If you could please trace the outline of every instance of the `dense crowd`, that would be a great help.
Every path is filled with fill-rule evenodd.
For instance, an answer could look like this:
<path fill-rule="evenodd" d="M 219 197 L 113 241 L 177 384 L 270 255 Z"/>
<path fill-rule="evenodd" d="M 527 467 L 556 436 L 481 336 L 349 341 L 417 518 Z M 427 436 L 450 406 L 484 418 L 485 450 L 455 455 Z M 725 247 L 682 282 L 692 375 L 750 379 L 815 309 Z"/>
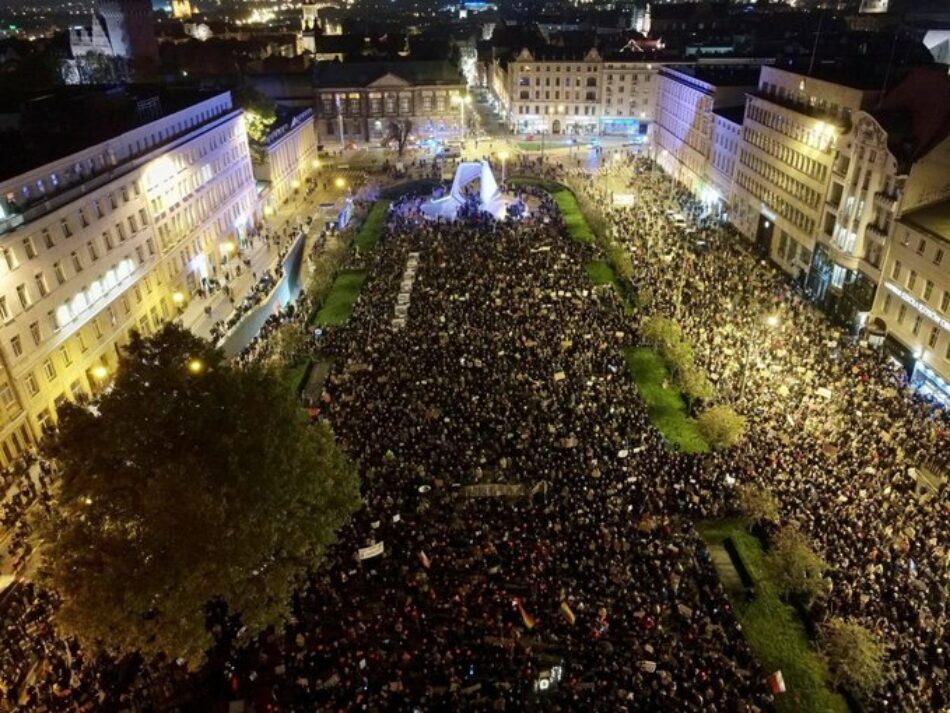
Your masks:
<path fill-rule="evenodd" d="M 384 243 L 348 327 L 325 338 L 321 347 L 340 363 L 327 383 L 327 412 L 344 445 L 363 464 L 365 506 L 344 531 L 327 567 L 301 593 L 291 627 L 237 653 L 227 666 L 241 696 L 273 698 L 282 710 L 363 709 L 522 709 L 538 696 L 548 709 L 741 711 L 769 708 L 764 676 L 752 661 L 704 550 L 688 519 L 702 512 L 700 493 L 718 485 L 704 480 L 687 459 L 668 458 L 625 374 L 621 348 L 634 338 L 613 293 L 591 289 L 583 270 L 591 249 L 565 239 L 556 208 L 546 199 L 524 223 L 503 225 L 483 216 L 454 223 L 421 223 L 412 201 L 395 205 Z M 394 299 L 411 252 L 420 253 L 408 321 L 403 330 L 391 330 Z M 525 491 L 513 500 L 472 497 L 466 486 L 491 483 L 518 485 Z M 382 542 L 384 553 L 357 563 L 356 551 Z"/>
<path fill-rule="evenodd" d="M 680 192 L 671 195 L 665 180 L 654 182 L 642 174 L 629 184 L 636 190 L 636 206 L 613 210 L 610 224 L 632 253 L 639 286 L 652 289 L 658 312 L 676 316 L 696 350 L 697 358 L 730 401 L 751 419 L 750 433 L 736 449 L 709 459 L 715 471 L 766 486 L 780 498 L 783 521 L 800 525 L 814 540 L 831 566 L 831 596 L 819 605 L 819 614 L 860 620 L 887 642 L 891 676 L 876 697 L 876 710 L 942 710 L 950 703 L 950 652 L 947 647 L 950 556 L 950 499 L 947 486 L 919 498 L 912 468 L 924 464 L 950 473 L 950 422 L 945 411 L 908 389 L 905 372 L 859 336 L 837 329 L 814 308 L 800 286 L 767 265 L 727 228 L 719 227 L 703 208 Z M 667 213 L 681 210 L 691 215 L 697 228 L 691 236 L 672 225 Z"/>
<path fill-rule="evenodd" d="M 856 617 L 886 637 L 892 674 L 873 709 L 939 711 L 948 704 L 946 633 L 950 511 L 946 488 L 920 501 L 909 466 L 948 459 L 946 416 L 908 392 L 900 373 L 866 345 L 829 327 L 798 289 L 772 271 L 691 201 L 635 162 L 612 162 L 614 176 L 634 175 L 635 206 L 609 211 L 610 228 L 634 255 L 635 288 L 652 294 L 650 310 L 677 317 L 722 397 L 749 416 L 751 428 L 743 443 L 727 453 L 690 456 L 673 453 L 652 425 L 625 368 L 622 349 L 638 342 L 637 324 L 612 289 L 592 287 L 584 269 L 594 249 L 567 239 L 560 213 L 545 193 L 531 196 L 527 216 L 507 223 L 472 213 L 456 223 L 423 221 L 413 200 L 395 202 L 380 246 L 367 258 L 370 275 L 347 325 L 320 338 L 319 351 L 333 359 L 322 408 L 347 451 L 360 462 L 364 505 L 294 600 L 294 616 L 283 631 L 267 631 L 250 645 L 237 646 L 225 625 L 205 671 L 188 681 L 176 662 L 89 661 L 74 642 L 56 637 L 49 623 L 53 599 L 30 584 L 13 587 L 1 604 L 0 666 L 9 708 L 34 667 L 23 710 L 163 709 L 176 698 L 184 709 L 207 710 L 223 700 L 250 698 L 260 710 L 557 710 L 746 712 L 772 709 L 765 674 L 753 660 L 693 522 L 733 512 L 732 482 L 759 482 L 779 496 L 783 521 L 800 523 L 832 566 L 832 590 L 818 614 Z M 405 328 L 392 329 L 393 309 L 412 252 L 419 256 Z M 241 358 L 267 358 L 280 326 L 304 313 L 300 306 L 270 318 L 263 334 Z M 48 496 L 49 474 L 36 465 L 29 476 L 36 500 Z M 692 239 L 668 220 L 674 209 L 695 219 Z M 588 199 L 604 206 L 607 188 L 590 181 Z M 25 503 L 18 501 L 0 514 L 17 522 Z M 778 316 L 777 329 L 763 324 L 766 315 Z"/>

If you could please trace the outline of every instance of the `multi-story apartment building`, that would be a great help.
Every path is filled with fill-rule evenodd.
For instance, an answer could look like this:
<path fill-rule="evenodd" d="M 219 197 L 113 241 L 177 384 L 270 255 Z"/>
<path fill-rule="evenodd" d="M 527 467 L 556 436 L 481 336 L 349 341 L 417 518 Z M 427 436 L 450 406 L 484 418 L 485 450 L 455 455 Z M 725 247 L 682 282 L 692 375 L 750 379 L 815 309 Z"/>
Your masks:
<path fill-rule="evenodd" d="M 380 141 L 389 135 L 390 123 L 412 122 L 412 134 L 419 139 L 460 135 L 463 115 L 467 124 L 474 119 L 475 111 L 468 111 L 458 100 L 466 95 L 466 83 L 460 72 L 446 61 L 406 61 L 402 62 L 317 62 L 314 68 L 314 108 L 318 132 L 322 143 Z"/>
<path fill-rule="evenodd" d="M 950 405 L 950 198 L 907 212 L 897 222 L 891 238 L 883 270 L 882 289 L 878 289 L 873 311 L 886 333 L 886 347 L 907 369 L 912 382 L 923 392 Z"/>
<path fill-rule="evenodd" d="M 646 137 L 655 115 L 656 79 L 660 64 L 627 54 L 615 53 L 604 56 L 596 48 L 584 51 L 533 52 L 525 48 L 505 63 L 495 59 L 488 73 L 491 87 L 506 116 L 509 129 L 520 134 L 618 135 L 637 137 Z"/>
<path fill-rule="evenodd" d="M 803 277 L 808 272 L 816 246 L 816 236 L 824 218 L 824 207 L 831 179 L 837 138 L 849 129 L 856 112 L 871 107 L 880 95 L 880 91 L 860 86 L 860 77 L 831 81 L 776 67 L 763 67 L 757 88 L 749 92 L 734 180 L 733 221 L 742 234 L 756 242 L 762 251 L 789 274 Z"/>
<path fill-rule="evenodd" d="M 317 159 L 317 147 L 312 108 L 277 107 L 278 120 L 260 145 L 251 141 L 254 177 L 267 184 L 267 194 L 263 201 L 264 209 L 274 210 L 285 203 L 319 165 Z"/>
<path fill-rule="evenodd" d="M 25 151 L 0 158 L 0 368 L 0 461 L 7 463 L 55 422 L 57 408 L 66 401 L 97 392 L 116 368 L 119 351 L 133 329 L 148 334 L 177 315 L 177 303 L 216 275 L 222 263 L 237 256 L 246 230 L 256 213 L 256 193 L 242 112 L 233 106 L 230 93 L 199 96 L 140 86 L 117 98 L 129 115 L 103 117 L 100 140 L 76 152 L 67 148 L 58 154 L 54 135 L 43 148 L 53 160 Z"/>
<path fill-rule="evenodd" d="M 597 134 L 601 112 L 603 59 L 596 49 L 578 54 L 567 52 L 555 55 L 537 56 L 528 49 L 523 49 L 508 63 L 506 72 L 507 92 L 510 102 L 507 111 L 508 126 L 519 134 Z"/>
<path fill-rule="evenodd" d="M 718 108 L 713 111 L 713 118 L 710 160 L 707 166 L 707 178 L 710 189 L 706 195 L 702 196 L 703 200 L 718 209 L 726 211 L 731 200 L 733 179 L 740 140 L 744 113 L 744 106 Z"/>
<path fill-rule="evenodd" d="M 714 146 L 720 150 L 717 163 L 730 162 L 723 154 L 732 144 L 733 138 L 728 136 L 735 128 L 734 112 L 716 115 L 716 111 L 744 105 L 747 92 L 756 86 L 761 64 L 728 64 L 717 65 L 664 66 L 658 75 L 656 160 L 663 169 L 694 193 L 712 205 L 722 206 L 730 197 L 719 188 L 731 182 L 720 175 L 717 183 L 712 164 Z"/>

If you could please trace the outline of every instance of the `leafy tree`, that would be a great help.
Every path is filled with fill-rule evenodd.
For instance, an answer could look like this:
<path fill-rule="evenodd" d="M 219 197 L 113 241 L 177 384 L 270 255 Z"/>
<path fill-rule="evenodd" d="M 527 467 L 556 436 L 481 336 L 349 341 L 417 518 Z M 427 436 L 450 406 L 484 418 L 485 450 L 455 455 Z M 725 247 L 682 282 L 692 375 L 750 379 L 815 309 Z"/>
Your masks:
<path fill-rule="evenodd" d="M 277 353 L 280 363 L 284 365 L 292 365 L 300 361 L 305 356 L 308 338 L 307 330 L 299 321 L 291 321 L 281 326 L 277 334 Z"/>
<path fill-rule="evenodd" d="M 682 340 L 682 334 L 680 328 L 673 320 L 659 316 L 650 316 L 643 320 L 640 327 L 640 333 L 643 340 L 647 343 L 662 347 L 664 345 L 673 341 L 678 341 Z"/>
<path fill-rule="evenodd" d="M 678 337 L 660 345 L 660 351 L 669 368 L 676 374 L 680 374 L 685 370 L 693 366 L 693 351 L 692 346 L 682 338 Z"/>
<path fill-rule="evenodd" d="M 232 97 L 235 105 L 244 109 L 248 136 L 254 144 L 262 144 L 277 118 L 275 102 L 250 84 L 244 84 L 232 91 Z"/>
<path fill-rule="evenodd" d="M 607 256 L 616 274 L 621 278 L 625 280 L 631 280 L 634 274 L 634 270 L 632 260 L 628 252 L 619 244 L 615 242 L 611 242 L 607 251 Z"/>
<path fill-rule="evenodd" d="M 779 531 L 766 558 L 766 562 L 780 590 L 785 596 L 800 595 L 807 604 L 828 593 L 828 583 L 823 576 L 829 566 L 812 548 L 807 538 L 796 526 L 786 526 Z"/>
<path fill-rule="evenodd" d="M 768 488 L 750 483 L 737 486 L 736 493 L 740 512 L 753 523 L 778 522 L 779 518 L 779 502 Z"/>
<path fill-rule="evenodd" d="M 62 465 L 62 482 L 50 517 L 39 525 L 44 543 L 40 577 L 63 597 L 57 623 L 90 650 L 102 648 L 119 655 L 137 650 L 147 657 L 160 651 L 198 665 L 212 640 L 206 629 L 205 608 L 209 600 L 222 598 L 231 612 L 239 614 L 249 637 L 286 619 L 296 578 L 319 562 L 338 529 L 360 505 L 357 468 L 341 453 L 328 426 L 312 426 L 276 371 L 255 364 L 242 369 L 226 362 L 222 352 L 178 326 L 168 325 L 150 339 L 135 334 L 122 355 L 113 387 L 93 408 L 66 405 L 49 451 Z"/>
<path fill-rule="evenodd" d="M 407 143 L 413 127 L 412 122 L 407 118 L 401 122 L 393 120 L 389 123 L 387 137 L 383 140 L 385 145 L 395 142 L 397 147 L 398 155 L 401 157 L 404 153 Z"/>
<path fill-rule="evenodd" d="M 729 406 L 720 405 L 709 408 L 698 417 L 698 426 L 702 435 L 712 448 L 719 450 L 732 447 L 740 440 L 746 429 L 746 419 L 737 413 Z"/>
<path fill-rule="evenodd" d="M 877 635 L 858 623 L 834 617 L 822 627 L 821 638 L 822 648 L 828 664 L 832 679 L 835 684 L 846 686 L 866 695 L 878 689 L 885 679 L 885 646 Z"/>
<path fill-rule="evenodd" d="M 637 306 L 641 309 L 647 309 L 653 304 L 655 297 L 653 289 L 648 286 L 644 286 L 637 290 Z"/>
<path fill-rule="evenodd" d="M 677 372 L 677 383 L 681 391 L 690 401 L 699 402 L 709 401 L 715 394 L 715 388 L 702 369 L 689 362 Z"/>

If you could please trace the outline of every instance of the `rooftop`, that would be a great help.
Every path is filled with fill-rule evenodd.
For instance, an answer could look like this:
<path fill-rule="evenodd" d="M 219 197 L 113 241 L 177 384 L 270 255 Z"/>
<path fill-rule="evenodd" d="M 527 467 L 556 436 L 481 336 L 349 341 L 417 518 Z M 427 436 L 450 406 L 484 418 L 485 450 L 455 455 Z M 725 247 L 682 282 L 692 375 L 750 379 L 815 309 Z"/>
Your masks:
<path fill-rule="evenodd" d="M 903 215 L 901 221 L 950 243 L 950 198 L 949 198 L 909 212 Z"/>
<path fill-rule="evenodd" d="M 61 88 L 54 92 L 31 96 L 7 97 L 0 108 L 0 114 L 18 115 L 17 127 L 0 133 L 0 143 L 4 148 L 0 153 L 0 182 L 108 140 L 124 133 L 182 110 L 219 93 L 198 91 L 192 88 L 179 88 L 145 84 L 126 86 Z"/>
<path fill-rule="evenodd" d="M 392 74 L 401 78 L 414 85 L 463 85 L 464 80 L 458 70 L 447 61 L 380 61 L 376 62 L 319 62 L 315 64 L 313 74 L 314 87 L 366 87 L 387 74 Z"/>
<path fill-rule="evenodd" d="M 731 87 L 744 86 L 753 87 L 757 85 L 762 65 L 755 65 L 688 65 L 672 67 L 674 71 L 679 72 L 708 84 L 719 87 Z"/>
<path fill-rule="evenodd" d="M 735 124 L 741 125 L 743 122 L 745 111 L 745 105 L 736 105 L 738 106 L 714 108 L 713 113 L 718 115 Z"/>
<path fill-rule="evenodd" d="M 869 111 L 887 132 L 889 148 L 904 168 L 925 155 L 950 135 L 950 76 L 939 66 L 916 69 L 884 96 L 879 106 Z"/>

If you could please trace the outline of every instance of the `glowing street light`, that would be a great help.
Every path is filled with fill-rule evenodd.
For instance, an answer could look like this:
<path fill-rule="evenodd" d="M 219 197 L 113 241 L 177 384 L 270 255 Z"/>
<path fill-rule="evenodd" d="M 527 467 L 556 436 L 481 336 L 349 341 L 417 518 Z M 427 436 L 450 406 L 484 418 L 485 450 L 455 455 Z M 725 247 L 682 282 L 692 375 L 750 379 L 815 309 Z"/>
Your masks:
<path fill-rule="evenodd" d="M 227 241 L 221 245 L 221 251 L 225 256 L 229 256 L 235 251 L 236 247 L 233 241 Z"/>
<path fill-rule="evenodd" d="M 295 191 L 299 189 L 301 185 L 301 183 L 299 179 L 293 179 L 292 183 L 291 184 L 292 187 Z"/>
<path fill-rule="evenodd" d="M 465 113 L 465 106 L 471 103 L 471 96 L 466 94 L 467 95 L 453 95 L 451 98 L 451 103 L 459 106 L 460 112 L 460 121 L 461 125 L 460 134 L 460 138 L 464 143 L 466 136 Z"/>
<path fill-rule="evenodd" d="M 99 364 L 92 368 L 91 371 L 92 376 L 98 381 L 103 381 L 107 378 L 109 373 L 107 368 L 103 365 Z"/>
<path fill-rule="evenodd" d="M 189 372 L 195 375 L 197 375 L 203 372 L 205 368 L 203 361 L 197 358 L 194 358 L 188 361 L 187 367 Z"/>
<path fill-rule="evenodd" d="M 342 177 L 337 177 L 334 182 L 335 187 L 342 190 L 346 185 L 346 180 Z"/>
<path fill-rule="evenodd" d="M 181 290 L 177 290 L 172 293 L 171 297 L 174 304 L 180 307 L 184 304 L 185 300 L 185 295 Z"/>
<path fill-rule="evenodd" d="M 766 323 L 769 327 L 774 328 L 778 326 L 780 322 L 779 317 L 773 313 L 766 318 Z"/>
<path fill-rule="evenodd" d="M 316 158 L 312 160 L 311 164 L 313 169 L 316 170 L 320 168 L 321 164 L 320 160 Z"/>

